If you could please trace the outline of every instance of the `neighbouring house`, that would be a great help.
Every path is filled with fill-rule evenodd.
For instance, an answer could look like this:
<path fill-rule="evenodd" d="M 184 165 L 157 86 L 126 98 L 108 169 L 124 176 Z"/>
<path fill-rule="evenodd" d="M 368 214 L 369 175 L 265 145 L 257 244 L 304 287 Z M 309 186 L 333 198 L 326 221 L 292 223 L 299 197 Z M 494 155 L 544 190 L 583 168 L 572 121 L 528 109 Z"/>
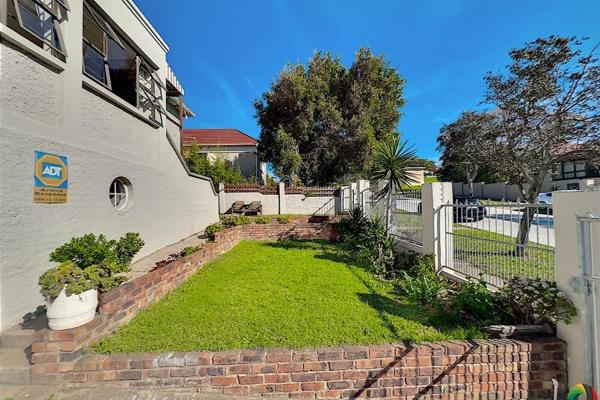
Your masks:
<path fill-rule="evenodd" d="M 190 173 L 180 155 L 182 118 L 193 114 L 183 103 L 183 88 L 167 64 L 168 46 L 132 1 L 0 0 L 0 232 L 0 332 L 18 323 L 44 303 L 38 289 L 38 277 L 52 265 L 47 259 L 51 251 L 71 238 L 90 232 L 116 237 L 130 231 L 139 232 L 146 244 L 136 258 L 143 257 L 169 244 L 191 235 L 218 220 L 218 197 L 210 179 Z"/>
<path fill-rule="evenodd" d="M 242 172 L 243 176 L 251 180 L 255 179 L 260 183 L 265 184 L 267 177 L 267 171 L 265 163 L 260 162 L 258 154 L 258 141 L 250 136 L 237 129 L 183 129 L 183 146 L 188 146 L 195 144 L 198 146 L 200 153 L 213 162 L 218 156 L 230 162 L 234 166 L 238 166 Z"/>
<path fill-rule="evenodd" d="M 548 175 L 544 183 L 543 191 L 566 190 L 576 190 L 583 189 L 586 185 L 582 183 L 585 180 L 600 178 L 600 169 L 594 166 L 589 160 L 579 158 L 575 158 L 571 160 L 561 162 L 558 166 L 552 173 Z"/>

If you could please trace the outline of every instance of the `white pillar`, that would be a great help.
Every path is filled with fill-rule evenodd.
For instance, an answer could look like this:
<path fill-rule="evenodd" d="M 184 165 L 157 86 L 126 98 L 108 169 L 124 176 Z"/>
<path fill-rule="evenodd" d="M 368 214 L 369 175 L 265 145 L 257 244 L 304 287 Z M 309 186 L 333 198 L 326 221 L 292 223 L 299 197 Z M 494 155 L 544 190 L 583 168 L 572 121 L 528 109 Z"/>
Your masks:
<path fill-rule="evenodd" d="M 221 215 L 227 211 L 227 206 L 225 203 L 225 186 L 223 182 L 219 182 L 218 187 L 218 193 L 219 203 L 218 207 L 219 207 L 218 211 Z"/>
<path fill-rule="evenodd" d="M 278 194 L 279 208 L 279 214 L 285 214 L 287 213 L 287 209 L 285 195 L 285 185 L 282 181 L 279 184 Z"/>
<path fill-rule="evenodd" d="M 589 360 L 592 350 L 589 345 L 591 331 L 588 325 L 594 316 L 590 312 L 586 313 L 585 302 L 586 302 L 585 285 L 582 279 L 582 271 L 577 216 L 584 216 L 588 214 L 600 216 L 600 192 L 590 191 L 578 191 L 576 192 L 554 192 L 553 197 L 554 230 L 556 247 L 555 248 L 555 273 L 557 285 L 576 306 L 578 314 L 569 326 L 560 322 L 557 327 L 557 335 L 568 343 L 568 350 L 567 357 L 569 380 L 570 385 L 581 382 L 594 385 L 590 379 Z M 596 240 L 592 245 L 597 254 L 600 254 L 600 223 L 592 223 L 595 227 L 592 237 Z M 600 260 L 596 259 L 596 268 L 600 269 Z M 596 358 L 596 362 L 600 367 L 600 360 Z M 600 293 L 596 292 L 596 296 L 600 297 Z M 595 337 L 600 338 L 597 331 Z"/>
<path fill-rule="evenodd" d="M 357 182 L 351 182 L 349 186 L 350 188 L 350 210 L 352 210 L 358 206 L 357 186 Z"/>
<path fill-rule="evenodd" d="M 439 271 L 444 265 L 452 265 L 453 248 L 451 240 L 451 236 L 446 233 L 451 233 L 453 228 L 453 212 L 452 207 L 441 207 L 444 205 L 451 205 L 453 201 L 453 190 L 452 183 L 448 182 L 435 182 L 433 183 L 427 183 L 422 186 L 421 199 L 422 216 L 423 250 L 423 254 L 435 254 L 436 268 Z"/>
<path fill-rule="evenodd" d="M 367 212 L 365 203 L 369 200 L 364 196 L 367 195 L 366 189 L 367 190 L 370 186 L 370 182 L 366 180 L 360 180 L 357 182 L 358 200 L 359 206 L 366 212 Z"/>

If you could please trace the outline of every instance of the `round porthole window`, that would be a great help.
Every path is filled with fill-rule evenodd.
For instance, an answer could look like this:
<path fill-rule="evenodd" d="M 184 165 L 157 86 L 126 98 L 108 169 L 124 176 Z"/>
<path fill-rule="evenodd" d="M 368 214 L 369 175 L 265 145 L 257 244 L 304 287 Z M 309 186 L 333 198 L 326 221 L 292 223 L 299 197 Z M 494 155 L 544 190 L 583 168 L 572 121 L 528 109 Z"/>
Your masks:
<path fill-rule="evenodd" d="M 109 192 L 109 199 L 112 205 L 115 209 L 120 211 L 125 209 L 129 204 L 131 200 L 132 192 L 132 188 L 131 184 L 129 180 L 123 177 L 119 177 L 114 179 L 110 185 Z"/>

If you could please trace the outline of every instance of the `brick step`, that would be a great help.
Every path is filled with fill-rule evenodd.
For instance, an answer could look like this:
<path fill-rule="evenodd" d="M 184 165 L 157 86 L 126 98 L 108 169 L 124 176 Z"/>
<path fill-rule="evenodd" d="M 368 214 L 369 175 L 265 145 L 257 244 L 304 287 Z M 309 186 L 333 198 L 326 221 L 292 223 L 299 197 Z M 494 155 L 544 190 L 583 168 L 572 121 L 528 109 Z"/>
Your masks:
<path fill-rule="evenodd" d="M 1 333 L 0 336 L 0 348 L 13 348 L 24 349 L 30 346 L 34 340 L 34 336 L 37 331 L 47 328 L 47 319 L 44 314 L 31 320 L 22 323 Z"/>
<path fill-rule="evenodd" d="M 30 364 L 28 354 L 25 350 L 17 348 L 0 348 L 0 384 L 14 384 L 25 385 L 30 384 Z"/>

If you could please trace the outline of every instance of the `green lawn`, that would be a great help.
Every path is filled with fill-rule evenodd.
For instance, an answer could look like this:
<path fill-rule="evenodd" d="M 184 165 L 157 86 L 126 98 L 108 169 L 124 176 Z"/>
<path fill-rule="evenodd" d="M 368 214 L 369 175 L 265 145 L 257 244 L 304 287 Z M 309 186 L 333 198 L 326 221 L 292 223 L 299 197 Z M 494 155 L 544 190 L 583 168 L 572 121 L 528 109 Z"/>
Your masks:
<path fill-rule="evenodd" d="M 505 278 L 517 275 L 538 278 L 554 279 L 554 249 L 548 246 L 530 242 L 525 255 L 521 257 L 514 256 L 515 244 L 516 239 L 505 235 L 473 228 L 465 227 L 455 224 L 453 231 L 454 257 L 455 261 L 461 261 L 478 268 L 481 272 Z"/>
<path fill-rule="evenodd" d="M 400 301 L 393 295 L 393 285 L 378 280 L 352 262 L 337 245 L 317 241 L 259 242 L 246 241 L 241 243 L 222 257 L 206 266 L 180 287 L 155 304 L 140 313 L 127 325 L 120 328 L 113 336 L 93 345 L 94 350 L 107 353 L 120 352 L 179 351 L 275 347 L 301 347 L 325 345 L 368 344 L 403 341 L 427 341 L 481 337 L 478 330 L 456 327 L 433 325 L 431 314 L 421 307 Z"/>

